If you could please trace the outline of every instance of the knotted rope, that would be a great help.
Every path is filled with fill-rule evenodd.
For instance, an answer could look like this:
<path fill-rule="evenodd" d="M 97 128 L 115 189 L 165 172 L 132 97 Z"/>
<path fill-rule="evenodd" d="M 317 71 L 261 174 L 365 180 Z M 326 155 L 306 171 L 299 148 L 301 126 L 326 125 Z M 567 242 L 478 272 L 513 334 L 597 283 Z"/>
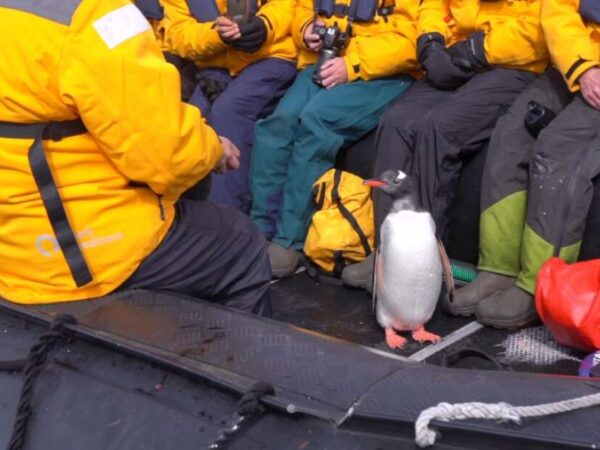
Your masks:
<path fill-rule="evenodd" d="M 433 445 L 436 439 L 436 432 L 429 427 L 430 421 L 435 420 L 449 421 L 454 420 L 479 419 L 496 420 L 502 422 L 512 422 L 520 425 L 522 418 L 546 416 L 575 410 L 600 405 L 600 393 L 546 404 L 527 406 L 515 406 L 505 403 L 488 403 L 476 402 L 453 404 L 442 402 L 421 412 L 415 424 L 416 442 L 421 448 Z"/>
<path fill-rule="evenodd" d="M 34 385 L 46 362 L 48 355 L 55 347 L 59 342 L 68 340 L 71 334 L 65 326 L 67 324 L 75 324 L 76 321 L 74 317 L 67 315 L 59 315 L 53 321 L 48 332 L 44 333 L 32 347 L 28 356 L 23 365 L 23 361 L 18 361 L 6 362 L 5 367 L 14 370 L 19 370 L 22 365 L 23 375 L 23 383 L 17 408 L 17 414 L 11 437 L 7 449 L 10 450 L 19 450 L 23 448 L 28 421 L 31 414 L 31 400 L 33 393 Z"/>

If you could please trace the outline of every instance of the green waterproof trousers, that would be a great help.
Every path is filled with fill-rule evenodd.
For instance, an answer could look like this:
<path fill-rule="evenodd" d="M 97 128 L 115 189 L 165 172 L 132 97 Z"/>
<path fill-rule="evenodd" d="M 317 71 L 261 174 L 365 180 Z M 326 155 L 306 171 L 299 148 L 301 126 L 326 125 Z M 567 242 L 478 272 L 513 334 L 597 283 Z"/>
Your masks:
<path fill-rule="evenodd" d="M 542 264 L 555 254 L 572 263 L 577 259 L 589 207 L 593 193 L 592 179 L 600 173 L 600 112 L 587 104 L 581 96 L 569 93 L 558 72 L 552 70 L 537 78 L 528 89 L 521 94 L 505 115 L 499 119 L 491 138 L 482 184 L 479 256 L 479 269 L 486 271 L 517 277 L 517 285 L 528 292 L 534 293 L 537 274 Z M 558 115 L 535 139 L 524 127 L 529 101 L 535 101 Z"/>
<path fill-rule="evenodd" d="M 280 101 L 273 114 L 257 123 L 250 170 L 250 185 L 252 197 L 251 218 L 267 238 L 286 248 L 302 249 L 314 209 L 312 194 L 312 184 L 325 172 L 334 166 L 337 153 L 344 145 L 357 140 L 376 127 L 381 114 L 397 97 L 409 88 L 413 81 L 408 75 L 367 81 L 357 81 L 325 89 L 311 81 L 314 66 L 310 66 L 299 74 L 294 83 Z"/>

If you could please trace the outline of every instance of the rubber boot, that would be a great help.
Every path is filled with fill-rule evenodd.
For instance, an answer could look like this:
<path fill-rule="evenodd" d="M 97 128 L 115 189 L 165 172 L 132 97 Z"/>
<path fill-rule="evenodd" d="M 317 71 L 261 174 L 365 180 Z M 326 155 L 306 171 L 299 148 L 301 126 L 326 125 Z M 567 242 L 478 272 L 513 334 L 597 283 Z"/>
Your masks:
<path fill-rule="evenodd" d="M 518 329 L 537 321 L 539 317 L 536 310 L 533 295 L 514 285 L 505 291 L 497 293 L 481 301 L 478 306 L 476 312 L 476 317 L 478 321 L 485 325 L 491 326 L 504 329 Z"/>
<path fill-rule="evenodd" d="M 271 265 L 272 273 L 275 278 L 284 278 L 293 275 L 302 262 L 302 253 L 292 249 L 286 248 L 274 243 L 270 243 L 268 249 L 269 260 Z"/>
<path fill-rule="evenodd" d="M 366 290 L 370 293 L 372 293 L 373 289 L 374 253 L 371 253 L 366 259 L 361 262 L 349 266 L 343 269 L 341 276 L 342 281 L 345 285 L 357 288 L 361 288 Z"/>
<path fill-rule="evenodd" d="M 453 315 L 468 316 L 474 314 L 480 301 L 496 293 L 504 291 L 514 285 L 516 278 L 502 275 L 491 272 L 481 271 L 474 281 L 467 285 L 455 291 L 453 302 L 450 302 L 446 294 L 442 299 L 442 306 L 445 311 Z"/>

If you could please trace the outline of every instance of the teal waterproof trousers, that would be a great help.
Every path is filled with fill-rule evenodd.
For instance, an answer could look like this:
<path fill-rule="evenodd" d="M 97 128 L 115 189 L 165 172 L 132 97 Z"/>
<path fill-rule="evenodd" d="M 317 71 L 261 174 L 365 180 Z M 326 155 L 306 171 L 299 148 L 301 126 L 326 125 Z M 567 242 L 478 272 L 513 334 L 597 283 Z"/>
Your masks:
<path fill-rule="evenodd" d="M 344 145 L 359 139 L 374 128 L 385 109 L 401 94 L 409 88 L 414 80 L 407 75 L 367 81 L 357 81 L 341 85 L 328 90 L 314 83 L 311 78 L 315 67 L 311 66 L 300 73 L 293 84 L 281 100 L 272 115 L 257 122 L 250 172 L 250 185 L 252 197 L 251 218 L 268 239 L 286 248 L 302 249 L 314 209 L 312 185 L 324 172 L 333 167 L 337 153 Z"/>

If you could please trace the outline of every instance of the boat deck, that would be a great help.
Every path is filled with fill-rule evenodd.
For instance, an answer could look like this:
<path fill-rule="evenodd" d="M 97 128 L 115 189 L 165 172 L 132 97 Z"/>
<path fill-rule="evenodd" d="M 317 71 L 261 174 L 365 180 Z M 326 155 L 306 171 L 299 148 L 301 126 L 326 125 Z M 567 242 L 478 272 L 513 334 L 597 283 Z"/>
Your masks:
<path fill-rule="evenodd" d="M 370 297 L 365 291 L 317 282 L 303 272 L 273 284 L 272 299 L 274 311 L 274 319 L 307 329 L 369 347 L 397 354 L 416 361 L 422 361 L 438 365 L 453 362 L 448 356 L 460 350 L 469 349 L 483 352 L 493 357 L 508 370 L 567 375 L 576 375 L 583 354 L 558 345 L 552 338 L 547 329 L 540 323 L 520 331 L 501 330 L 484 327 L 472 318 L 454 317 L 443 312 L 439 306 L 427 327 L 428 331 L 434 332 L 443 338 L 439 344 L 420 344 L 410 339 L 405 348 L 394 351 L 386 346 L 383 331 L 376 322 Z M 478 356 L 467 356 L 453 363 L 461 368 L 497 369 L 496 365 Z"/>

